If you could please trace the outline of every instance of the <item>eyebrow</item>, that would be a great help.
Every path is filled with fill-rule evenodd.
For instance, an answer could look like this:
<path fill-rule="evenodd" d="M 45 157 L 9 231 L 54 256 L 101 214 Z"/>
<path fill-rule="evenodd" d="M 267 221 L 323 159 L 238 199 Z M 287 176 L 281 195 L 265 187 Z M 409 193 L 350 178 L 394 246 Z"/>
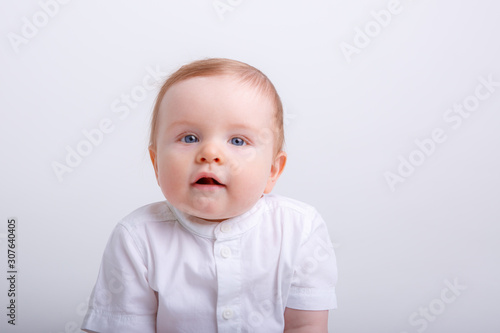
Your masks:
<path fill-rule="evenodd" d="M 168 127 L 174 127 L 184 125 L 190 126 L 194 126 L 195 124 L 189 121 L 183 120 L 179 120 L 181 121 L 174 121 L 173 123 L 169 124 L 168 123 Z"/>
<path fill-rule="evenodd" d="M 198 125 L 188 120 L 177 120 L 167 126 L 170 128 L 174 128 L 180 126 L 194 126 Z M 233 125 L 230 127 L 236 130 L 258 130 L 258 128 L 255 128 L 243 123 L 238 123 Z"/>

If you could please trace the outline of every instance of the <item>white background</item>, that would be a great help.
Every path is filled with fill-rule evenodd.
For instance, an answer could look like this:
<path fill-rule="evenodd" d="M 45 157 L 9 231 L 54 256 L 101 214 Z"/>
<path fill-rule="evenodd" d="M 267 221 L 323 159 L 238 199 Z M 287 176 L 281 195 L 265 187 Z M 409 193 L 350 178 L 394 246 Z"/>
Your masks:
<path fill-rule="evenodd" d="M 205 57 L 226 57 L 244 61 L 262 70 L 275 83 L 287 111 L 286 134 L 288 164 L 274 192 L 313 204 L 322 213 L 336 246 L 339 274 L 337 289 L 339 308 L 330 312 L 330 332 L 456 332 L 500 332 L 498 298 L 500 294 L 499 240 L 500 196 L 500 86 L 492 87 L 493 92 L 455 129 L 443 118 L 449 108 L 473 98 L 480 77 L 500 82 L 500 5 L 495 0 L 461 1 L 403 0 L 385 28 L 377 24 L 371 12 L 386 9 L 390 0 L 294 1 L 232 0 L 233 9 L 219 16 L 211 0 L 167 1 L 74 1 L 59 6 L 52 18 L 46 15 L 38 1 L 3 2 L 0 12 L 0 113 L 1 172 L 0 177 L 0 237 L 2 277 L 6 275 L 7 218 L 18 218 L 18 290 L 16 327 L 7 324 L 7 280 L 0 279 L 1 332 L 76 332 L 82 320 L 108 236 L 119 219 L 140 206 L 164 199 L 155 181 L 147 152 L 149 118 L 156 91 L 151 91 L 126 114 L 113 112 L 112 103 L 123 107 L 122 96 L 138 93 L 149 68 L 159 68 L 164 76 L 185 63 Z M 104 135 L 101 142 L 59 181 L 52 163 L 66 164 L 67 146 L 73 149 L 86 138 L 81 131 L 94 129 L 106 118 L 113 122 L 113 132 Z M 391 189 L 384 173 L 398 174 L 399 155 L 408 160 L 411 155 L 420 165 Z M 428 140 L 435 128 L 440 128 L 447 140 L 436 144 L 429 156 L 419 153 L 415 140 Z M 356 29 L 372 28 L 368 43 L 349 57 L 342 52 L 341 45 L 362 46 Z M 40 25 L 30 37 L 26 21 Z M 462 286 L 454 293 L 445 281 Z M 16 46 L 11 39 L 25 40 Z"/>

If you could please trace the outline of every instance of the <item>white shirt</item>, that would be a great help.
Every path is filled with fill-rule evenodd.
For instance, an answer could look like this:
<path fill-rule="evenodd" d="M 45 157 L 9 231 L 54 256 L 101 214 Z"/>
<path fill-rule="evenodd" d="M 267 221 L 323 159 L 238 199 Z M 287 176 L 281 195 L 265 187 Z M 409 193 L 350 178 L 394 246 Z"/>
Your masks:
<path fill-rule="evenodd" d="M 283 332 L 284 324 L 283 314 L 286 307 L 304 310 L 324 310 L 336 308 L 335 286 L 337 278 L 336 260 L 326 225 L 314 207 L 285 197 L 269 194 L 262 197 L 247 213 L 221 222 L 208 222 L 185 215 L 165 201 L 144 206 L 124 218 L 115 228 L 105 249 L 98 278 L 90 299 L 88 312 L 84 319 L 82 329 L 99 332 L 194 332 L 244 333 L 249 332 Z"/>

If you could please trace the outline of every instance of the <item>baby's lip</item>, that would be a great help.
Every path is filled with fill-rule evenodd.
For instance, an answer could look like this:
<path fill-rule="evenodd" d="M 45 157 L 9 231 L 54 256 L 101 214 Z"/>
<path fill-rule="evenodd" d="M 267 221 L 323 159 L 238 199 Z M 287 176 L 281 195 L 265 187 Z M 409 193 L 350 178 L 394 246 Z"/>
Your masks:
<path fill-rule="evenodd" d="M 202 173 L 197 174 L 193 183 L 193 184 L 210 185 L 216 185 L 225 186 L 225 185 L 215 174 L 206 172 L 202 172 Z"/>

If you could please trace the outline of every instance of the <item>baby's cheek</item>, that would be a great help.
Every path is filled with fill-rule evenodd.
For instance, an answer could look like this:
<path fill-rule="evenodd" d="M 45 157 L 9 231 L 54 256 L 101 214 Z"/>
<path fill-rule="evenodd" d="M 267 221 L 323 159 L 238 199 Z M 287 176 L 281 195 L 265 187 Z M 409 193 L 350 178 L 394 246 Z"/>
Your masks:
<path fill-rule="evenodd" d="M 164 196 L 168 201 L 176 206 L 184 202 L 186 194 L 184 190 L 185 186 L 182 186 L 182 182 L 180 180 L 178 176 L 177 178 L 174 172 L 168 172 L 167 176 L 163 178 L 160 184 L 161 190 Z"/>
<path fill-rule="evenodd" d="M 162 163 L 160 165 L 161 170 L 160 171 L 163 179 L 162 183 L 166 186 L 171 187 L 175 187 L 178 183 L 182 182 L 185 177 L 186 179 L 187 165 L 182 161 L 181 157 L 174 154 L 165 154 L 162 159 Z"/>
<path fill-rule="evenodd" d="M 257 161 L 253 163 L 246 162 L 240 170 L 240 174 L 235 177 L 238 185 L 235 189 L 239 190 L 239 194 L 244 196 L 250 194 L 260 195 L 265 187 L 269 173 L 264 163 L 256 163 Z"/>
<path fill-rule="evenodd" d="M 254 165 L 255 165 L 259 158 L 259 154 L 258 150 L 252 147 L 242 149 L 238 148 L 241 149 L 226 156 L 227 162 L 226 162 L 230 170 L 232 176 L 237 177 L 244 176 L 244 177 L 248 176 L 248 169 L 254 169 Z"/>

